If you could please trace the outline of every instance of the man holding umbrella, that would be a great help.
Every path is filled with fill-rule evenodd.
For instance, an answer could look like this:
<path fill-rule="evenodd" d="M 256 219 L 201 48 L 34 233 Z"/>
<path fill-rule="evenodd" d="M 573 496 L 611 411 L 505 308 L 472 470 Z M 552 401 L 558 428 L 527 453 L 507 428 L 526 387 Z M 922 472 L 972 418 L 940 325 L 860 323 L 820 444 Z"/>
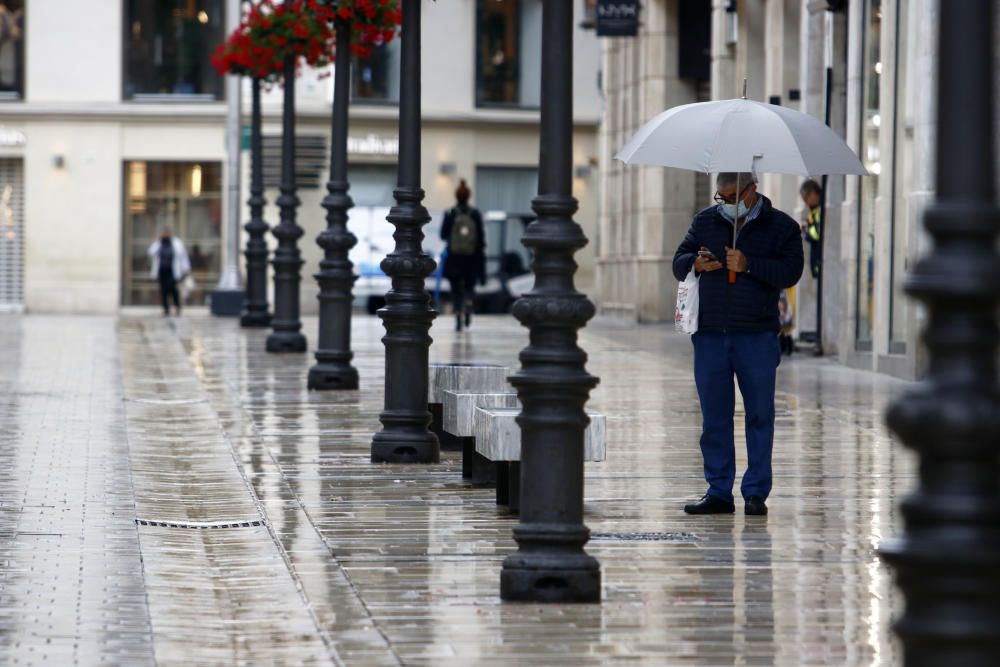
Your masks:
<path fill-rule="evenodd" d="M 773 207 L 771 201 L 757 192 L 756 178 L 751 173 L 719 173 L 715 205 L 698 213 L 673 259 L 673 273 L 678 280 L 683 280 L 692 269 L 699 275 L 699 328 L 692 338 L 695 352 L 694 373 L 703 416 L 703 429 L 700 442 L 708 491 L 700 501 L 685 506 L 685 512 L 692 514 L 734 513 L 733 487 L 735 479 L 734 413 L 735 401 L 734 376 L 744 400 L 748 466 L 740 485 L 747 515 L 767 515 L 766 500 L 771 490 L 775 379 L 781 353 L 778 338 L 780 327 L 778 303 L 781 291 L 796 284 L 802 275 L 804 261 L 799 226 L 791 217 Z"/>
<path fill-rule="evenodd" d="M 778 299 L 781 291 L 797 283 L 803 270 L 803 253 L 798 225 L 757 192 L 755 173 L 814 175 L 867 173 L 857 156 L 833 130 L 812 116 L 788 108 L 747 99 L 745 80 L 742 98 L 680 105 L 662 112 L 643 125 L 614 157 L 628 164 L 642 164 L 718 173 L 716 205 L 698 213 L 673 262 L 673 273 L 682 281 L 693 268 L 699 275 L 699 327 L 694 337 L 696 382 L 703 414 L 702 453 L 709 490 L 700 502 L 685 506 L 685 512 L 696 514 L 733 513 L 732 487 L 736 476 L 733 418 L 735 408 L 734 375 L 744 398 L 749 465 L 741 484 L 747 514 L 767 514 L 766 500 L 771 488 L 771 452 L 773 439 L 775 371 L 780 359 Z"/>

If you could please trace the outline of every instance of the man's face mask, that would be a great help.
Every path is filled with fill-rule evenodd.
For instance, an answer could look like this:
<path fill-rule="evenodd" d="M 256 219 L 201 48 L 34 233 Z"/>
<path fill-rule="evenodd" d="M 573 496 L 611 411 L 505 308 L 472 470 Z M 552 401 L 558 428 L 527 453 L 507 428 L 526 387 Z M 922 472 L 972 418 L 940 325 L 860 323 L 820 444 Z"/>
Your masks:
<path fill-rule="evenodd" d="M 746 204 L 742 200 L 737 204 L 722 204 L 723 211 L 727 217 L 731 218 L 742 217 L 746 215 L 747 211 Z"/>
<path fill-rule="evenodd" d="M 739 201 L 730 202 L 717 193 L 714 198 L 719 205 L 723 215 L 730 219 L 736 219 L 745 216 L 748 211 L 748 208 L 744 201 L 745 193 L 754 185 L 750 182 L 739 194 Z"/>

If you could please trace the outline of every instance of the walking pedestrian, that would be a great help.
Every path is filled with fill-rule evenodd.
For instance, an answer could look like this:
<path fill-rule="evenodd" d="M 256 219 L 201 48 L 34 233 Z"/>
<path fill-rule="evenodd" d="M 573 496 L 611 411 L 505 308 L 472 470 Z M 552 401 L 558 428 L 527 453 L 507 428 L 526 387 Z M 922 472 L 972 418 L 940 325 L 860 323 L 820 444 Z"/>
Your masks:
<path fill-rule="evenodd" d="M 449 281 L 456 320 L 456 331 L 462 331 L 463 327 L 469 327 L 474 306 L 476 281 L 485 284 L 485 237 L 483 221 L 480 212 L 469 204 L 471 193 L 466 181 L 462 179 L 455 193 L 456 205 L 445 214 L 441 229 L 441 237 L 446 243 L 446 254 L 443 271 L 444 275 Z"/>
<path fill-rule="evenodd" d="M 800 197 L 809 209 L 807 220 L 802 226 L 802 232 L 810 247 L 810 266 L 811 274 L 814 279 L 819 277 L 821 266 L 821 248 L 820 225 L 822 194 L 822 188 L 815 180 L 809 179 L 800 184 Z"/>
<path fill-rule="evenodd" d="M 169 297 L 173 300 L 178 316 L 181 312 L 181 304 L 178 289 L 178 285 L 191 271 L 190 259 L 183 243 L 179 238 L 172 236 L 170 229 L 162 229 L 159 240 L 153 242 L 147 252 L 151 260 L 151 276 L 158 280 L 164 317 L 169 315 Z"/>
<path fill-rule="evenodd" d="M 673 258 L 673 273 L 681 281 L 693 268 L 699 275 L 699 319 L 697 332 L 692 337 L 694 349 L 694 374 L 704 422 L 700 442 L 708 491 L 699 502 L 686 505 L 684 511 L 690 514 L 734 513 L 735 454 L 734 431 L 735 392 L 734 375 L 744 401 L 748 466 L 740 485 L 747 515 L 766 515 L 766 500 L 772 488 L 772 450 L 774 431 L 774 400 L 776 371 L 781 355 L 779 347 L 779 293 L 797 283 L 803 271 L 803 253 L 799 227 L 789 216 L 773 207 L 770 200 L 757 192 L 756 178 L 750 173 L 719 173 L 717 180 L 716 205 L 699 212 Z M 731 285 L 725 269 L 736 273 L 736 280 Z"/>

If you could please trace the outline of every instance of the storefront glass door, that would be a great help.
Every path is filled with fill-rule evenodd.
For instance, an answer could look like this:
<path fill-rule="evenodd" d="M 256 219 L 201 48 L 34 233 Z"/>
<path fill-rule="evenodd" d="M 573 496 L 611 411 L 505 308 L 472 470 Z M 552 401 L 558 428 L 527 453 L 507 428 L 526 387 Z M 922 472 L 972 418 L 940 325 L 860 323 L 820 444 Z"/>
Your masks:
<path fill-rule="evenodd" d="M 149 247 L 159 236 L 162 230 L 168 229 L 184 243 L 191 260 L 193 284 L 189 282 L 181 292 L 187 305 L 205 305 L 207 292 L 214 288 L 219 276 L 221 245 L 221 163 L 131 161 L 124 164 L 125 202 L 123 240 L 123 290 L 122 301 L 124 305 L 153 305 L 159 303 L 158 285 L 150 273 Z"/>

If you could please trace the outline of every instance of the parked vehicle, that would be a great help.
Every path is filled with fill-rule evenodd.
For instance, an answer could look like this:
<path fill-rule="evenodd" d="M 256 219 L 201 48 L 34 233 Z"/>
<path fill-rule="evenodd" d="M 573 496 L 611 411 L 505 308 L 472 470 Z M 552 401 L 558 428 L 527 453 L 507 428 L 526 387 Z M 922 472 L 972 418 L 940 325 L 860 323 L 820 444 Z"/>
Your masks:
<path fill-rule="evenodd" d="M 380 263 L 395 247 L 393 234 L 396 228 L 386 220 L 390 207 L 354 207 L 349 212 L 348 227 L 359 240 L 349 254 L 358 276 L 353 292 L 356 306 L 363 307 L 372 315 L 385 304 L 385 295 L 391 287 L 391 279 L 380 269 Z M 444 246 L 439 234 L 444 211 L 430 211 L 431 220 L 424 227 L 425 238 L 422 248 L 436 260 Z M 425 282 L 428 291 L 433 293 L 437 279 L 433 274 Z"/>
<path fill-rule="evenodd" d="M 534 219 L 534 215 L 509 213 L 501 211 L 488 211 L 483 214 L 486 231 L 486 252 L 487 274 L 486 286 L 477 286 L 476 313 L 500 313 L 508 311 L 516 295 L 511 293 L 510 284 L 513 279 L 530 274 L 530 253 L 520 244 L 525 228 Z M 391 286 L 391 279 L 380 269 L 380 262 L 394 249 L 393 226 L 385 220 L 389 212 L 389 207 L 355 207 L 350 210 L 348 225 L 359 241 L 349 254 L 359 278 L 353 289 L 355 304 L 373 314 L 385 304 L 385 295 Z M 424 228 L 425 237 L 423 248 L 438 262 L 438 268 L 426 281 L 426 287 L 438 308 L 450 300 L 450 285 L 441 275 L 441 253 L 446 245 L 440 238 L 440 230 L 445 211 L 430 211 L 431 219 Z"/>

